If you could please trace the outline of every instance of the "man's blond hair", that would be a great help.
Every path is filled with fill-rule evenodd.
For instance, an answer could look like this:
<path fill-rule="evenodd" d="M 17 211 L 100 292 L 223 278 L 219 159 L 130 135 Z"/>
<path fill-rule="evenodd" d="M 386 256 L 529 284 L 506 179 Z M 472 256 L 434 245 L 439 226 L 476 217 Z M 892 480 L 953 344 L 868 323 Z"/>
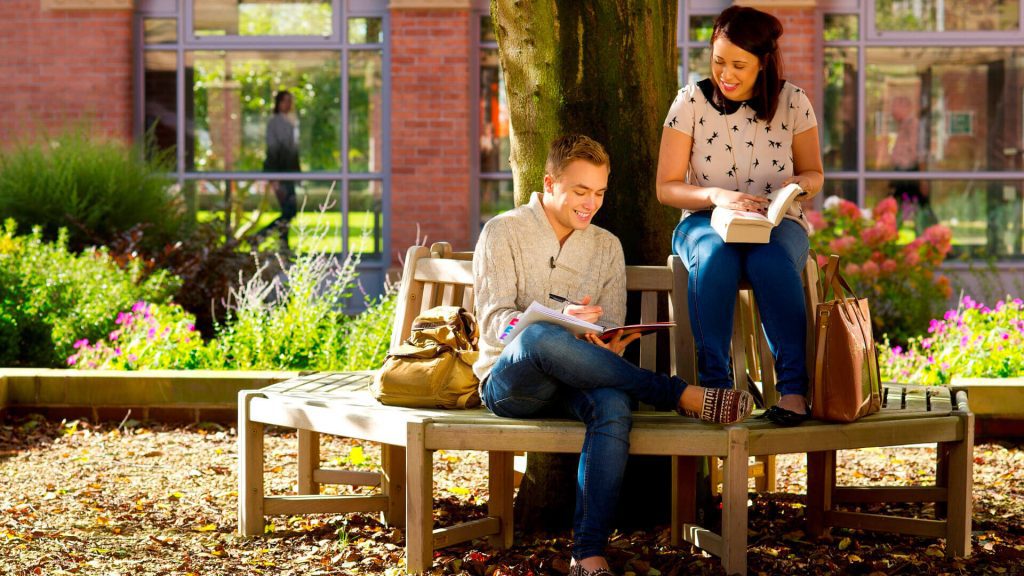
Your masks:
<path fill-rule="evenodd" d="M 550 146 L 545 166 L 545 172 L 557 179 L 569 164 L 577 160 L 583 160 L 598 166 L 604 166 L 610 168 L 610 158 L 601 144 L 585 135 L 577 134 L 569 134 L 555 139 Z"/>

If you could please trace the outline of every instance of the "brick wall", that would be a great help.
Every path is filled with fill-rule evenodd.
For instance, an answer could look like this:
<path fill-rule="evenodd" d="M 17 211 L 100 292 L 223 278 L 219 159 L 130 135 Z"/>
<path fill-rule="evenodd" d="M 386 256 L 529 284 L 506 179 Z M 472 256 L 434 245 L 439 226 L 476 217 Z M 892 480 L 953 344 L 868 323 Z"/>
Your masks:
<path fill-rule="evenodd" d="M 91 127 L 98 132 L 127 140 L 132 136 L 132 39 L 130 10 L 41 10 L 41 0 L 3 0 L 0 10 L 0 75 L 6 82 L 0 93 L 0 146 L 10 146 L 14 141 L 60 131 L 69 124 L 89 118 Z"/>
<path fill-rule="evenodd" d="M 471 171 L 470 160 L 470 113 L 476 109 L 469 100 L 470 62 L 470 18 L 467 10 L 392 9 L 391 26 L 391 156 L 392 160 L 391 209 L 391 246 L 393 254 L 401 254 L 416 241 L 417 225 L 428 243 L 442 240 L 451 242 L 456 250 L 470 250 Z"/>
<path fill-rule="evenodd" d="M 786 79 L 805 90 L 813 103 L 820 122 L 823 112 L 819 98 L 820 69 L 822 65 L 822 45 L 819 40 L 820 32 L 817 28 L 817 13 L 814 7 L 771 8 L 763 8 L 780 19 L 785 33 L 780 39 L 784 68 L 784 75 Z"/>

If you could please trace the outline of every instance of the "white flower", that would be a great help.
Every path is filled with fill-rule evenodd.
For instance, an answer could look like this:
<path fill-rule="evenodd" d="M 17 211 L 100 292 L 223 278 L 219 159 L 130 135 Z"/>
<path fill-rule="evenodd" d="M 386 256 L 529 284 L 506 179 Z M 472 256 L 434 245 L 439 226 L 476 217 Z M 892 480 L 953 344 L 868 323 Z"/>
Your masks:
<path fill-rule="evenodd" d="M 824 210 L 837 209 L 841 201 L 840 197 L 833 195 L 828 197 L 824 200 L 823 207 Z"/>
<path fill-rule="evenodd" d="M 861 211 L 861 216 L 863 220 L 871 220 L 872 218 L 872 212 L 870 209 L 866 208 L 862 208 Z"/>

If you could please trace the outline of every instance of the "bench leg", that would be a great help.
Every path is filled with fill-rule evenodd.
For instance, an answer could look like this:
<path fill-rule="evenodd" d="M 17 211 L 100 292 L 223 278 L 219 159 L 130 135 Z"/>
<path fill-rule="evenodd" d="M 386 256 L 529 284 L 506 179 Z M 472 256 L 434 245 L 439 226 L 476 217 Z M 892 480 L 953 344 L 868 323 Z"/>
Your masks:
<path fill-rule="evenodd" d="M 724 461 L 722 491 L 722 566 L 728 574 L 746 575 L 746 565 L 748 514 L 747 508 L 748 492 L 748 436 L 746 428 L 734 428 L 729 430 L 729 454 Z"/>
<path fill-rule="evenodd" d="M 828 528 L 825 524 L 825 514 L 832 510 L 832 502 L 835 485 L 835 451 L 807 452 L 807 511 L 806 515 L 808 534 L 813 537 L 818 537 L 824 535 Z"/>
<path fill-rule="evenodd" d="M 319 433 L 308 430 L 299 429 L 297 432 L 298 442 L 297 462 L 298 468 L 298 495 L 318 495 L 320 491 L 320 484 L 314 481 L 314 471 L 319 468 L 320 458 Z"/>
<path fill-rule="evenodd" d="M 973 503 L 973 470 L 974 414 L 968 414 L 963 417 L 964 437 L 962 441 L 949 444 L 947 516 L 947 532 L 946 553 L 951 556 L 966 557 L 971 554 L 971 538 Z"/>
<path fill-rule="evenodd" d="M 682 528 L 684 524 L 692 524 L 696 522 L 696 491 L 697 469 L 697 457 L 689 456 L 672 456 L 672 493 L 671 546 L 678 546 L 682 545 Z"/>
<path fill-rule="evenodd" d="M 239 393 L 238 416 L 238 456 L 239 460 L 238 481 L 238 530 L 241 535 L 261 535 L 264 531 L 264 488 L 263 481 L 264 459 L 264 424 L 249 421 L 250 400 L 256 394 L 251 391 L 243 391 Z"/>
<path fill-rule="evenodd" d="M 432 511 L 433 503 L 432 460 L 433 452 L 424 449 L 425 424 L 412 422 L 407 425 L 406 464 L 407 477 L 406 530 L 407 572 L 412 573 L 420 573 L 428 570 L 432 567 L 433 547 L 433 524 Z"/>
<path fill-rule="evenodd" d="M 382 494 L 388 497 L 387 508 L 384 512 L 384 523 L 390 526 L 399 527 L 404 527 L 406 520 L 406 451 L 404 447 L 386 444 L 381 444 L 381 466 L 382 470 L 381 479 Z"/>
<path fill-rule="evenodd" d="M 488 537 L 489 546 L 498 549 L 507 549 L 513 545 L 513 507 L 514 475 L 513 464 L 515 455 L 511 452 L 501 452 L 493 451 L 488 453 L 489 457 L 489 490 L 488 515 L 499 519 L 500 532 L 496 535 Z"/>

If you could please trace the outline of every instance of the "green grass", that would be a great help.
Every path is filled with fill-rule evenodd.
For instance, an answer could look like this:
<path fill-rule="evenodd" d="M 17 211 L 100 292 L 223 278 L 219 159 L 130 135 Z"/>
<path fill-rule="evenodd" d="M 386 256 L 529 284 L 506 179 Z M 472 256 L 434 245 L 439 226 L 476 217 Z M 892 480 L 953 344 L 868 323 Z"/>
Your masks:
<path fill-rule="evenodd" d="M 292 230 L 289 236 L 289 248 L 296 252 L 322 251 L 330 253 L 342 253 L 341 232 L 341 215 L 337 213 L 300 212 L 291 223 Z M 377 253 L 373 245 L 374 241 L 372 230 L 374 216 L 372 212 L 354 212 L 349 212 L 349 233 L 348 242 L 349 250 L 367 255 Z M 327 227 L 327 233 L 320 238 L 307 238 L 300 247 L 298 229 L 302 225 L 313 231 L 319 226 Z M 266 211 L 260 214 L 259 221 L 249 229 L 255 231 L 261 229 L 278 217 L 279 211 Z M 201 222 L 212 221 L 221 211 L 197 211 L 197 219 Z M 255 212 L 242 212 L 242 222 L 249 222 L 254 218 Z M 306 234 L 311 237 L 319 235 Z"/>

